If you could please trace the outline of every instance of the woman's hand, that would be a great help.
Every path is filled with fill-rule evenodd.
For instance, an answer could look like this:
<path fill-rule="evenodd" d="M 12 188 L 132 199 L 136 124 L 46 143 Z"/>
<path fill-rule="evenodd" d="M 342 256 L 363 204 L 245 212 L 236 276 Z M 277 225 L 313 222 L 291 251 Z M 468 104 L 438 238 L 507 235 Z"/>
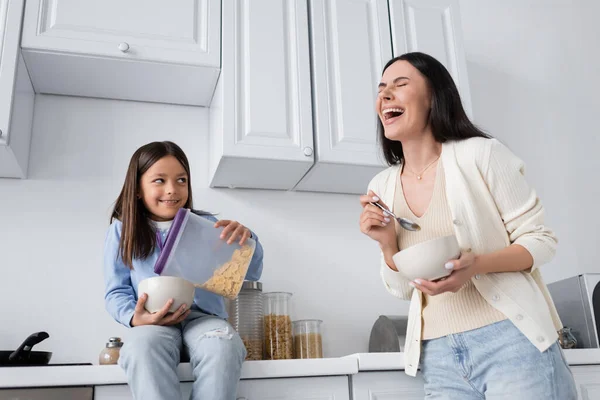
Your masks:
<path fill-rule="evenodd" d="M 184 304 L 174 312 L 170 314 L 168 314 L 169 309 L 173 303 L 173 299 L 169 299 L 165 305 L 158 311 L 154 313 L 148 312 L 144 307 L 148 297 L 147 293 L 142 293 L 139 298 L 136 304 L 134 315 L 131 321 L 131 326 L 152 325 L 158 325 L 165 326 L 178 324 L 184 320 L 189 315 L 190 311 L 185 304 Z"/>
<path fill-rule="evenodd" d="M 458 260 L 452 260 L 445 264 L 445 269 L 451 269 L 452 271 L 451 275 L 436 281 L 429 281 L 421 279 L 416 279 L 412 282 L 410 284 L 424 293 L 433 296 L 447 292 L 451 292 L 455 293 L 476 274 L 475 267 L 476 257 L 472 252 L 462 253 Z"/>
<path fill-rule="evenodd" d="M 360 202 L 363 210 L 360 216 L 360 227 L 361 231 L 372 239 L 378 242 L 382 248 L 391 247 L 397 248 L 397 242 L 395 224 L 392 217 L 386 214 L 379 208 L 368 203 L 373 202 L 377 202 L 387 209 L 388 208 L 373 191 L 369 191 L 369 193 L 360 197 Z"/>
<path fill-rule="evenodd" d="M 239 237 L 239 246 L 243 245 L 247 239 L 251 237 L 251 231 L 243 225 L 236 221 L 230 220 L 220 220 L 215 223 L 215 228 L 221 227 L 225 227 L 220 235 L 221 239 L 227 239 L 227 244 L 231 244 L 235 242 Z"/>

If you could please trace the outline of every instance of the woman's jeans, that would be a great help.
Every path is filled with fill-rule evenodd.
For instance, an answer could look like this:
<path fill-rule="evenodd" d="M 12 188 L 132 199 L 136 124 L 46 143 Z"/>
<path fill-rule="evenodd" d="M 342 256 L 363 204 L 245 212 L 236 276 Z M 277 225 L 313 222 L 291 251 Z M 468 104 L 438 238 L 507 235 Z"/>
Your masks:
<path fill-rule="evenodd" d="M 178 400 L 182 398 L 179 379 L 176 372 L 176 368 L 180 361 L 180 352 L 183 345 L 189 354 L 194 377 L 191 400 L 235 400 L 243 362 L 246 355 L 246 350 L 239 336 L 225 320 L 193 309 L 187 319 L 180 324 L 172 326 L 140 326 L 130 329 L 120 353 L 119 364 L 126 372 L 128 384 L 136 400 Z"/>
<path fill-rule="evenodd" d="M 561 400 L 577 400 L 575 381 L 559 345 L 555 342 L 547 351 L 541 352 L 507 319 L 481 328 L 423 342 L 421 368 L 425 382 L 425 399 L 469 400 L 492 399 Z"/>

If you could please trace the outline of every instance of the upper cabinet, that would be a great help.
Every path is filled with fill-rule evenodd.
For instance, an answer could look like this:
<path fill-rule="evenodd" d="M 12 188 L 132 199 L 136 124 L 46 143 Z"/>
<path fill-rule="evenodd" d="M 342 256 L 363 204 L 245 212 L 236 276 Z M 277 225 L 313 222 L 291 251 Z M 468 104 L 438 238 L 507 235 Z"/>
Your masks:
<path fill-rule="evenodd" d="M 316 156 L 315 164 L 310 171 L 294 189 L 299 190 L 346 193 L 364 193 L 372 177 L 384 168 L 384 162 L 377 146 L 377 115 L 375 111 L 377 88 L 383 66 L 392 56 L 392 48 L 387 0 L 310 0 L 311 59 L 313 107 Z"/>
<path fill-rule="evenodd" d="M 24 5 L 24 0 L 0 0 L 0 178 L 25 178 L 27 174 L 34 100 L 35 95 L 23 60 L 21 56 L 19 45 Z"/>
<path fill-rule="evenodd" d="M 307 2 L 300 0 L 280 0 L 276 1 L 256 0 L 229 0 L 223 2 L 222 53 L 222 71 L 211 107 L 210 118 L 210 186 L 215 187 L 231 187 L 291 190 L 314 163 L 313 129 L 312 124 Z"/>
<path fill-rule="evenodd" d="M 418 51 L 429 54 L 436 58 L 448 69 L 459 89 L 463 105 L 468 115 L 472 118 L 472 106 L 462 34 L 462 27 L 460 17 L 459 0 L 390 0 L 389 5 L 394 57 L 404 53 Z"/>
<path fill-rule="evenodd" d="M 422 51 L 433 55 L 446 65 L 459 86 L 466 108 L 470 114 L 470 99 L 457 0 L 323 0 L 237 1 L 223 2 L 222 55 L 222 72 L 211 109 L 211 147 L 210 174 L 212 187 L 238 187 L 360 194 L 365 193 L 370 179 L 385 167 L 383 156 L 378 148 L 376 103 L 377 89 L 383 67 L 392 57 L 410 51 Z"/>
<path fill-rule="evenodd" d="M 26 5 L 22 43 L 25 58 L 36 92 L 94 97 L 209 106 L 220 70 L 220 22 L 221 0 L 180 0 L 173 2 L 158 0 L 102 0 L 28 0 Z"/>

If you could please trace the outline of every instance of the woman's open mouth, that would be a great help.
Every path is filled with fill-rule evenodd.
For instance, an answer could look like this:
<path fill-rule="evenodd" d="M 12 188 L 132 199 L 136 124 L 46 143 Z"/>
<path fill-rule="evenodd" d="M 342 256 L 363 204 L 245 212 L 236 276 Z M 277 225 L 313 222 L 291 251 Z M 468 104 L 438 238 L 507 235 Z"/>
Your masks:
<path fill-rule="evenodd" d="M 395 122 L 403 115 L 405 110 L 400 108 L 387 108 L 382 110 L 383 121 L 384 125 L 389 125 L 394 123 Z"/>

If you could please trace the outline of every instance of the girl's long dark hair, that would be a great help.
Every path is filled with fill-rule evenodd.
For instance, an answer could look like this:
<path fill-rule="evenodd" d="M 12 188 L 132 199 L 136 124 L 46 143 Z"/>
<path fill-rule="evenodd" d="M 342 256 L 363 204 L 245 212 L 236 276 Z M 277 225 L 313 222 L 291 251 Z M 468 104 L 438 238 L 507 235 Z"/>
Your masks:
<path fill-rule="evenodd" d="M 462 105 L 459 92 L 452 77 L 443 64 L 431 56 L 420 52 L 411 52 L 391 59 L 385 66 L 382 73 L 390 66 L 398 61 L 407 61 L 425 77 L 432 94 L 432 105 L 428 123 L 437 142 L 442 143 L 451 140 L 462 140 L 475 137 L 491 138 L 490 136 L 475 126 L 469 119 Z M 404 161 L 402 145 L 400 141 L 391 140 L 385 137 L 384 128 L 378 117 L 378 136 L 382 152 L 388 165 L 400 164 Z"/>
<path fill-rule="evenodd" d="M 154 251 L 156 244 L 155 231 L 150 221 L 148 212 L 142 201 L 138 196 L 140 192 L 140 178 L 152 165 L 165 156 L 174 156 L 183 167 L 187 175 L 188 189 L 188 198 L 186 204 L 182 207 L 191 209 L 193 204 L 190 169 L 188 160 L 182 149 L 175 143 L 168 141 L 150 143 L 138 148 L 131 158 L 122 190 L 117 199 L 110 220 L 111 224 L 116 218 L 122 222 L 122 228 L 119 245 L 119 255 L 126 266 L 133 270 L 133 259 L 145 259 Z M 199 214 L 209 214 L 203 212 Z"/>

